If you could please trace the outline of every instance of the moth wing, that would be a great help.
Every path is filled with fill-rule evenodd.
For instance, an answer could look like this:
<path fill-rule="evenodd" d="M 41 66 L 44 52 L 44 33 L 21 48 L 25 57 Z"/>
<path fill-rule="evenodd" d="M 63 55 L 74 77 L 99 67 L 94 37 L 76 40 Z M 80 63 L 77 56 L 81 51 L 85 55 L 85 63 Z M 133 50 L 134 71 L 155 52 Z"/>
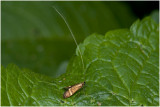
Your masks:
<path fill-rule="evenodd" d="M 81 84 L 77 84 L 73 86 L 72 85 L 71 91 L 72 89 L 72 94 L 73 94 L 83 87 L 84 86 L 80 83 Z"/>

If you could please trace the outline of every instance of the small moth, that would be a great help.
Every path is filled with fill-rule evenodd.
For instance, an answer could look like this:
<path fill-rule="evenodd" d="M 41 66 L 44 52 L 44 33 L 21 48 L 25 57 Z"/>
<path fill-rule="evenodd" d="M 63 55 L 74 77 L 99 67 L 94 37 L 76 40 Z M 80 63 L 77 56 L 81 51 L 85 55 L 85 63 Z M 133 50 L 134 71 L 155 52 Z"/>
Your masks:
<path fill-rule="evenodd" d="M 72 86 L 66 87 L 65 88 L 65 89 L 69 89 L 64 93 L 63 98 L 67 98 L 71 96 L 85 85 L 85 82 L 83 82 Z M 72 31 L 72 30 L 69 25 L 67 21 L 63 15 L 53 6 L 53 7 L 55 10 L 61 17 L 64 21 L 68 28 L 75 43 L 79 51 L 81 58 L 81 59 L 83 66 L 83 71 L 84 69 L 84 64 L 82 54 L 77 42 L 75 37 Z M 65 79 L 66 78 L 62 79 L 65 80 Z"/>
<path fill-rule="evenodd" d="M 76 84 L 72 86 L 66 87 L 65 88 L 65 89 L 69 89 L 64 93 L 63 98 L 67 98 L 71 96 L 85 85 L 85 82 L 81 82 L 83 83 Z"/>

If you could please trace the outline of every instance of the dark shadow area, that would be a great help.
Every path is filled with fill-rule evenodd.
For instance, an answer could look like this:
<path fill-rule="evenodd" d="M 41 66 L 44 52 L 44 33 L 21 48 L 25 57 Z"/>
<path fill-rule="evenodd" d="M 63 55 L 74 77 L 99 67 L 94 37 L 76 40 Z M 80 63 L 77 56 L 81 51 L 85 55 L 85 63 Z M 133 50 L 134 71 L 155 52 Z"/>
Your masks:
<path fill-rule="evenodd" d="M 134 14 L 139 18 L 141 19 L 145 16 L 149 15 L 152 11 L 157 10 L 159 10 L 159 1 L 126 1 L 126 5 L 127 3 L 128 5 L 131 9 Z"/>

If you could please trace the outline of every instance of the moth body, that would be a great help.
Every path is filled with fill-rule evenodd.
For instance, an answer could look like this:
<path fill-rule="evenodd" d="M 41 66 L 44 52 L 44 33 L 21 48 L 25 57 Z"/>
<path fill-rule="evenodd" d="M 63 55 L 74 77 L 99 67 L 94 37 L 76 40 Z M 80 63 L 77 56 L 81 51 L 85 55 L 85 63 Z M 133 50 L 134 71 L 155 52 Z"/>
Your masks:
<path fill-rule="evenodd" d="M 63 98 L 67 98 L 71 96 L 75 93 L 85 85 L 85 82 L 84 82 L 71 86 L 65 88 L 68 88 L 68 90 L 64 93 Z"/>

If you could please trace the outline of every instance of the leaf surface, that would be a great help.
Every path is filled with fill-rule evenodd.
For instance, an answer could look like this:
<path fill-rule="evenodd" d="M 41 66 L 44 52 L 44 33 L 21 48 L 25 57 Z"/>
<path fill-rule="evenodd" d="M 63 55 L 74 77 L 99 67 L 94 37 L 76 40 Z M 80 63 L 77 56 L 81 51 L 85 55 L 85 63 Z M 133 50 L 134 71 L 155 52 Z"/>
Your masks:
<path fill-rule="evenodd" d="M 86 38 L 83 43 L 79 45 L 83 58 L 84 64 L 84 68 L 83 68 L 80 54 L 78 50 L 76 50 L 76 55 L 73 56 L 68 66 L 66 73 L 55 79 L 54 79 L 28 71 L 24 69 L 22 71 L 13 65 L 8 66 L 6 69 L 2 67 L 2 92 L 5 97 L 2 98 L 2 105 L 46 105 L 50 106 L 57 105 L 94 105 L 117 106 L 133 105 L 140 106 L 140 105 L 147 106 L 159 106 L 159 62 L 158 58 L 159 54 L 159 30 L 158 25 L 149 17 L 145 17 L 142 21 L 138 20 L 128 29 L 123 29 L 115 30 L 107 32 L 105 36 L 97 34 L 93 34 Z M 64 87 L 72 85 L 79 83 L 85 81 L 86 85 L 80 90 L 75 94 L 69 98 L 63 100 Z"/>

